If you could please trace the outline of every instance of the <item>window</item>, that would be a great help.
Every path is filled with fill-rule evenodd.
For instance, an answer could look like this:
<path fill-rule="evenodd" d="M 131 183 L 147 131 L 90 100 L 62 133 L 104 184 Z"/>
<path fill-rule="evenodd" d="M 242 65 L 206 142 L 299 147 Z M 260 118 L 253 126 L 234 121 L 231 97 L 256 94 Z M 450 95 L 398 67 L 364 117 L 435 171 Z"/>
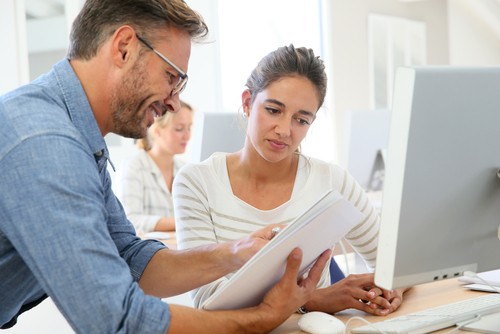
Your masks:
<path fill-rule="evenodd" d="M 218 0 L 219 37 L 221 68 L 222 102 L 224 110 L 237 112 L 241 106 L 241 95 L 247 78 L 260 59 L 270 52 L 281 46 L 292 44 L 297 47 L 305 46 L 313 49 L 318 56 L 322 56 L 321 41 L 320 1 L 302 0 L 286 0 L 286 9 L 283 1 L 269 0 L 238 1 L 228 0 Z M 303 144 L 303 152 L 309 155 L 327 159 L 323 156 L 330 153 L 319 150 L 319 145 L 313 145 L 319 138 L 323 142 L 333 142 L 331 127 L 331 121 L 325 110 L 321 109 L 318 113 L 318 118 L 311 128 Z"/>
<path fill-rule="evenodd" d="M 424 22 L 395 17 L 372 14 L 370 14 L 368 19 L 369 33 L 369 61 L 371 80 L 370 94 L 371 108 L 376 109 L 390 108 L 392 104 L 392 95 L 395 71 L 399 66 L 413 66 L 426 64 L 426 26 Z"/>

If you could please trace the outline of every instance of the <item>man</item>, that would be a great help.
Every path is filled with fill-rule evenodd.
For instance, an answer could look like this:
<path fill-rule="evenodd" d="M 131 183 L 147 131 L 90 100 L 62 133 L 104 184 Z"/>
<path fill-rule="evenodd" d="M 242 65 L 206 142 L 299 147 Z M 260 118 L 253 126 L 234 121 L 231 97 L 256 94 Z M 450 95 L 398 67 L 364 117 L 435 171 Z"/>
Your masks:
<path fill-rule="evenodd" d="M 155 117 L 179 110 L 179 95 L 188 80 L 186 74 L 192 39 L 204 37 L 208 30 L 201 17 L 180 0 L 88 0 L 73 25 L 68 58 L 55 65 L 51 71 L 33 82 L 1 97 L 0 102 L 0 181 L 2 188 L 0 209 L 0 327 L 7 328 L 15 324 L 18 315 L 50 296 L 75 331 L 81 333 L 209 333 L 243 333 L 266 332 L 277 326 L 308 299 L 315 287 L 328 256 L 328 251 L 320 257 L 308 278 L 296 281 L 302 253 L 297 249 L 289 255 L 285 275 L 257 307 L 241 310 L 212 312 L 166 304 L 158 298 L 178 294 L 207 283 L 238 268 L 273 236 L 269 227 L 239 241 L 214 247 L 184 251 L 167 250 L 161 243 L 137 238 L 112 190 L 107 168 L 108 152 L 103 137 L 110 132 L 136 138 L 144 136 Z"/>

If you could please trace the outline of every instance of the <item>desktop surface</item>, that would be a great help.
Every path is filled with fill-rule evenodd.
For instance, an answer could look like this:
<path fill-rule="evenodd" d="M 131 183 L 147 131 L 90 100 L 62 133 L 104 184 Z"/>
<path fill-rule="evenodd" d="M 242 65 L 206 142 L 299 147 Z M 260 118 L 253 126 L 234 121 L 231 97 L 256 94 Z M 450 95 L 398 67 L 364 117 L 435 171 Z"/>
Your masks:
<path fill-rule="evenodd" d="M 335 316 L 345 323 L 353 316 L 359 316 L 373 323 L 415 312 L 443 305 L 480 296 L 486 294 L 483 292 L 474 291 L 463 288 L 460 282 L 456 279 L 449 279 L 418 285 L 414 287 L 405 293 L 403 303 L 397 311 L 385 317 L 369 315 L 363 312 L 356 310 L 347 310 L 337 313 Z M 299 314 L 293 314 L 286 322 L 270 333 L 275 334 L 293 334 L 304 333 L 298 326 Z M 347 334 L 353 328 L 365 325 L 363 322 L 356 320 L 349 324 Z M 455 327 L 446 328 L 432 333 L 446 333 Z M 472 331 L 461 330 L 457 333 L 473 333 Z"/>
<path fill-rule="evenodd" d="M 403 303 L 397 311 L 385 317 L 370 315 L 360 311 L 352 309 L 346 310 L 338 313 L 334 315 L 345 323 L 353 316 L 359 316 L 373 323 L 407 314 L 424 310 L 435 307 L 480 296 L 486 294 L 485 292 L 470 290 L 463 287 L 464 283 L 454 278 L 455 279 L 442 280 L 418 285 L 412 288 L 404 294 L 404 299 Z M 290 318 L 270 334 L 303 334 L 298 325 L 301 314 L 293 314 Z M 176 241 L 175 232 L 170 232 L 172 237 L 167 240 L 160 240 L 172 249 L 176 249 Z M 363 322 L 356 320 L 349 324 L 347 334 L 353 328 L 365 325 Z M 432 332 L 438 334 L 444 334 L 456 327 L 453 327 Z M 461 329 L 458 333 L 474 333 L 474 332 Z M 173 303 L 178 303 L 174 299 Z"/>

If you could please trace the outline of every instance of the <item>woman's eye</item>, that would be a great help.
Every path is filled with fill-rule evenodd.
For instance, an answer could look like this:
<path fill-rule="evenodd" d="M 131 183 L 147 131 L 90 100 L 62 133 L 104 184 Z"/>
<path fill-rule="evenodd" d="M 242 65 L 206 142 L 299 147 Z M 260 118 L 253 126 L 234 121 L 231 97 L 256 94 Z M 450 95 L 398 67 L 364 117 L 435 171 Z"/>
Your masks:
<path fill-rule="evenodd" d="M 271 107 L 265 107 L 265 108 L 269 113 L 274 114 L 279 113 L 279 110 Z"/>
<path fill-rule="evenodd" d="M 312 123 L 309 120 L 301 118 L 296 118 L 297 121 L 302 125 L 309 125 Z"/>

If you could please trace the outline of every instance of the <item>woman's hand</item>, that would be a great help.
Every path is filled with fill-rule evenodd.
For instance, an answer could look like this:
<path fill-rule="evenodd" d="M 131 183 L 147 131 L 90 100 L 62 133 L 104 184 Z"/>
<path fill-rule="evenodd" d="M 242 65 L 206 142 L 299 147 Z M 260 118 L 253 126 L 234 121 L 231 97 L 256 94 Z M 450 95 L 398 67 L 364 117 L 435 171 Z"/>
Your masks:
<path fill-rule="evenodd" d="M 389 290 L 385 290 L 376 286 L 374 282 L 374 274 L 369 273 L 365 274 L 353 274 L 326 288 L 317 289 L 312 298 L 305 306 L 309 311 L 321 311 L 329 313 L 335 313 L 350 308 L 357 309 L 373 315 L 386 315 L 395 311 L 401 305 L 405 289 Z"/>
<path fill-rule="evenodd" d="M 399 308 L 403 301 L 403 294 L 410 288 L 399 288 L 401 289 L 387 290 L 383 290 L 383 297 L 390 303 L 389 312 L 390 313 L 394 312 L 395 311 Z"/>

